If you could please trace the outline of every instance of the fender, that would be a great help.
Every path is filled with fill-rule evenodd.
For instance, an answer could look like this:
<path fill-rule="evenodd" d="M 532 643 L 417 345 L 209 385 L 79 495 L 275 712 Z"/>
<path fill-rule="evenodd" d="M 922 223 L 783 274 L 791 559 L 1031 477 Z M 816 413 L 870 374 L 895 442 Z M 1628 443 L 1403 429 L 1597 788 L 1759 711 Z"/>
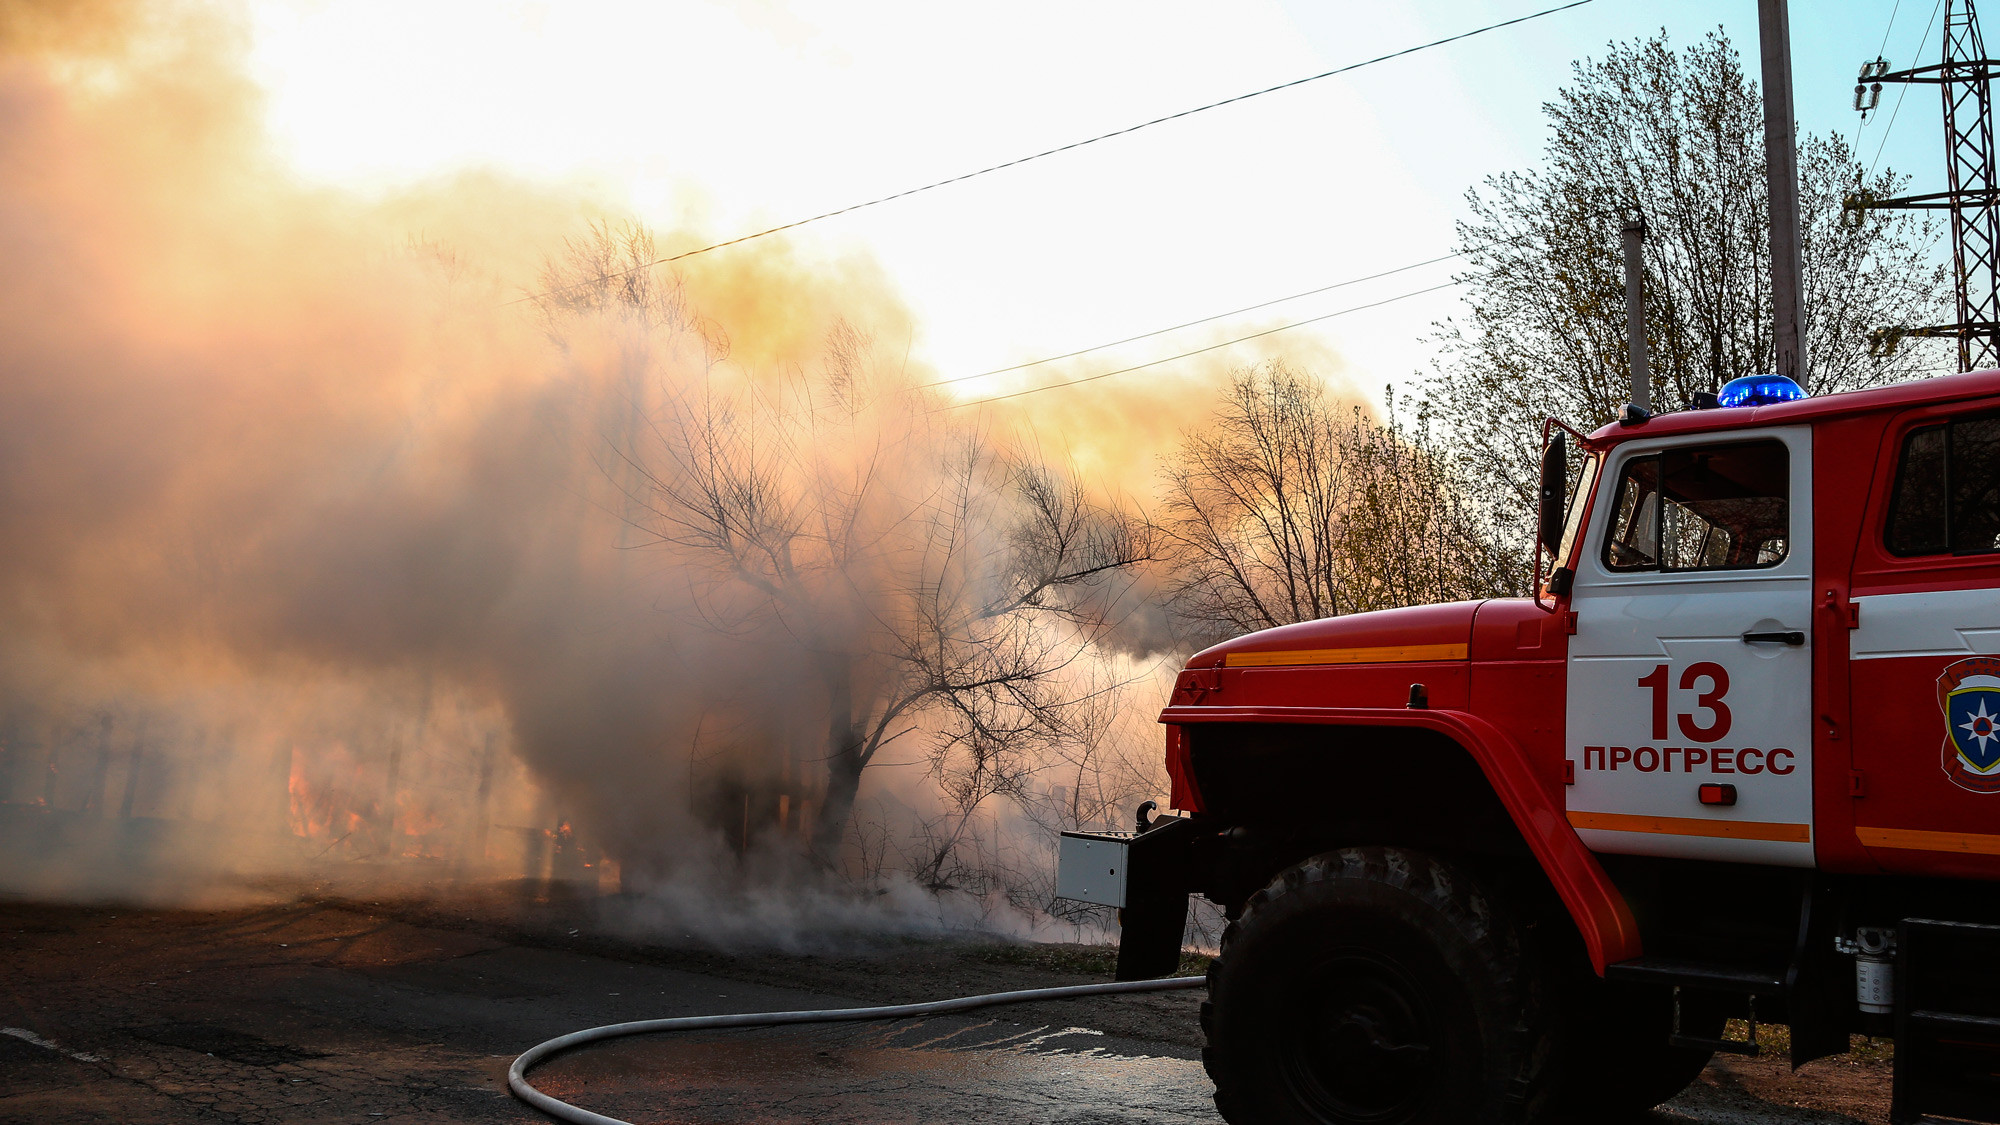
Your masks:
<path fill-rule="evenodd" d="M 1256 723 L 1423 728 L 1446 735 L 1466 750 L 1474 759 L 1532 851 L 1577 926 L 1595 971 L 1601 976 L 1608 964 L 1637 957 L 1642 950 L 1638 926 L 1625 899 L 1565 818 L 1562 809 L 1536 777 L 1518 747 L 1504 731 L 1476 715 L 1452 710 L 1266 706 L 1237 707 L 1204 705 L 1166 707 L 1159 720 L 1167 724 Z"/>

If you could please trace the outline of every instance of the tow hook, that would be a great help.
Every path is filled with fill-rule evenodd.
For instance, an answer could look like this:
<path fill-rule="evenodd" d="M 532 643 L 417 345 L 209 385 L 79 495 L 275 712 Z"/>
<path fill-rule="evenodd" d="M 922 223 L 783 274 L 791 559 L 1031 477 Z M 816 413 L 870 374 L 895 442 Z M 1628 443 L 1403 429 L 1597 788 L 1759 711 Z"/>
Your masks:
<path fill-rule="evenodd" d="M 1151 816 L 1158 807 L 1156 801 L 1148 800 L 1138 806 L 1136 812 L 1136 832 L 1142 834 L 1154 827 Z"/>

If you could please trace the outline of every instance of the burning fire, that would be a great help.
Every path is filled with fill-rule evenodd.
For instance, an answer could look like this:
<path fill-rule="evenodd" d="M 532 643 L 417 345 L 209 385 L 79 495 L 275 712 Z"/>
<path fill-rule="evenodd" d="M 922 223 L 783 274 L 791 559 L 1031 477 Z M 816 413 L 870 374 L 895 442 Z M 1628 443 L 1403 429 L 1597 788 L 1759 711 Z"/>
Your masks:
<path fill-rule="evenodd" d="M 344 743 L 334 742 L 315 751 L 296 745 L 292 748 L 288 788 L 291 832 L 296 836 L 314 840 L 328 840 L 330 848 L 349 841 L 371 818 L 357 804 L 356 795 L 365 788 L 361 767 Z"/>

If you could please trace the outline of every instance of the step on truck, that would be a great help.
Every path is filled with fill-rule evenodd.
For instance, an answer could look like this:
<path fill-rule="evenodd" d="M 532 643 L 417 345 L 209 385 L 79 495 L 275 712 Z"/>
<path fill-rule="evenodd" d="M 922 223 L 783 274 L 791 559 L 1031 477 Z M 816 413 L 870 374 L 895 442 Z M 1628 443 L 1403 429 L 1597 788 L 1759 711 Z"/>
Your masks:
<path fill-rule="evenodd" d="M 1162 713 L 1174 816 L 1141 814 L 1135 833 L 1072 833 L 1063 840 L 1059 894 L 1120 907 L 1122 980 L 1172 973 L 1193 893 L 1219 904 L 1228 922 L 1200 1013 L 1217 1107 L 1228 1122 L 1411 1125 L 1618 1119 L 1674 1097 L 1719 1052 L 1759 1053 L 1763 1025 L 1786 1024 L 1791 1066 L 1850 1050 L 1850 1035 L 1894 1037 L 1894 1123 L 1941 1118 L 2000 1123 L 2000 370 L 1811 398 L 1780 376 L 1748 376 L 1681 412 L 1636 410 L 1586 436 L 1552 420 L 1544 429 L 1535 596 L 1370 612 L 1267 629 L 1211 647 L 1188 660 Z"/>

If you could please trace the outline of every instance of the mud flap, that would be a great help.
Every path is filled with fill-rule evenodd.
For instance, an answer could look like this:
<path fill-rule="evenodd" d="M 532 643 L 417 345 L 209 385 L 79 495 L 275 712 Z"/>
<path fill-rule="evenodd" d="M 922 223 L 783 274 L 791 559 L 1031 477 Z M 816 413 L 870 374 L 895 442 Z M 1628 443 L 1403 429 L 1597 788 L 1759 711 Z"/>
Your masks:
<path fill-rule="evenodd" d="M 1121 932 L 1115 979 L 1121 981 L 1148 979 L 1172 975 L 1179 965 L 1190 897 L 1190 846 L 1196 835 L 1192 819 L 1161 817 L 1147 830 L 1130 839 L 1124 901 L 1120 914 Z"/>
<path fill-rule="evenodd" d="M 1849 1026 L 1854 999 L 1852 963 L 1835 951 L 1835 939 L 1839 936 L 1838 919 L 1828 903 L 1838 901 L 1822 881 L 1809 885 L 1802 913 L 1798 940 L 1787 982 L 1787 1016 L 1790 1029 L 1790 1064 L 1794 1070 L 1818 1058 L 1844 1054 L 1850 1049 Z"/>

